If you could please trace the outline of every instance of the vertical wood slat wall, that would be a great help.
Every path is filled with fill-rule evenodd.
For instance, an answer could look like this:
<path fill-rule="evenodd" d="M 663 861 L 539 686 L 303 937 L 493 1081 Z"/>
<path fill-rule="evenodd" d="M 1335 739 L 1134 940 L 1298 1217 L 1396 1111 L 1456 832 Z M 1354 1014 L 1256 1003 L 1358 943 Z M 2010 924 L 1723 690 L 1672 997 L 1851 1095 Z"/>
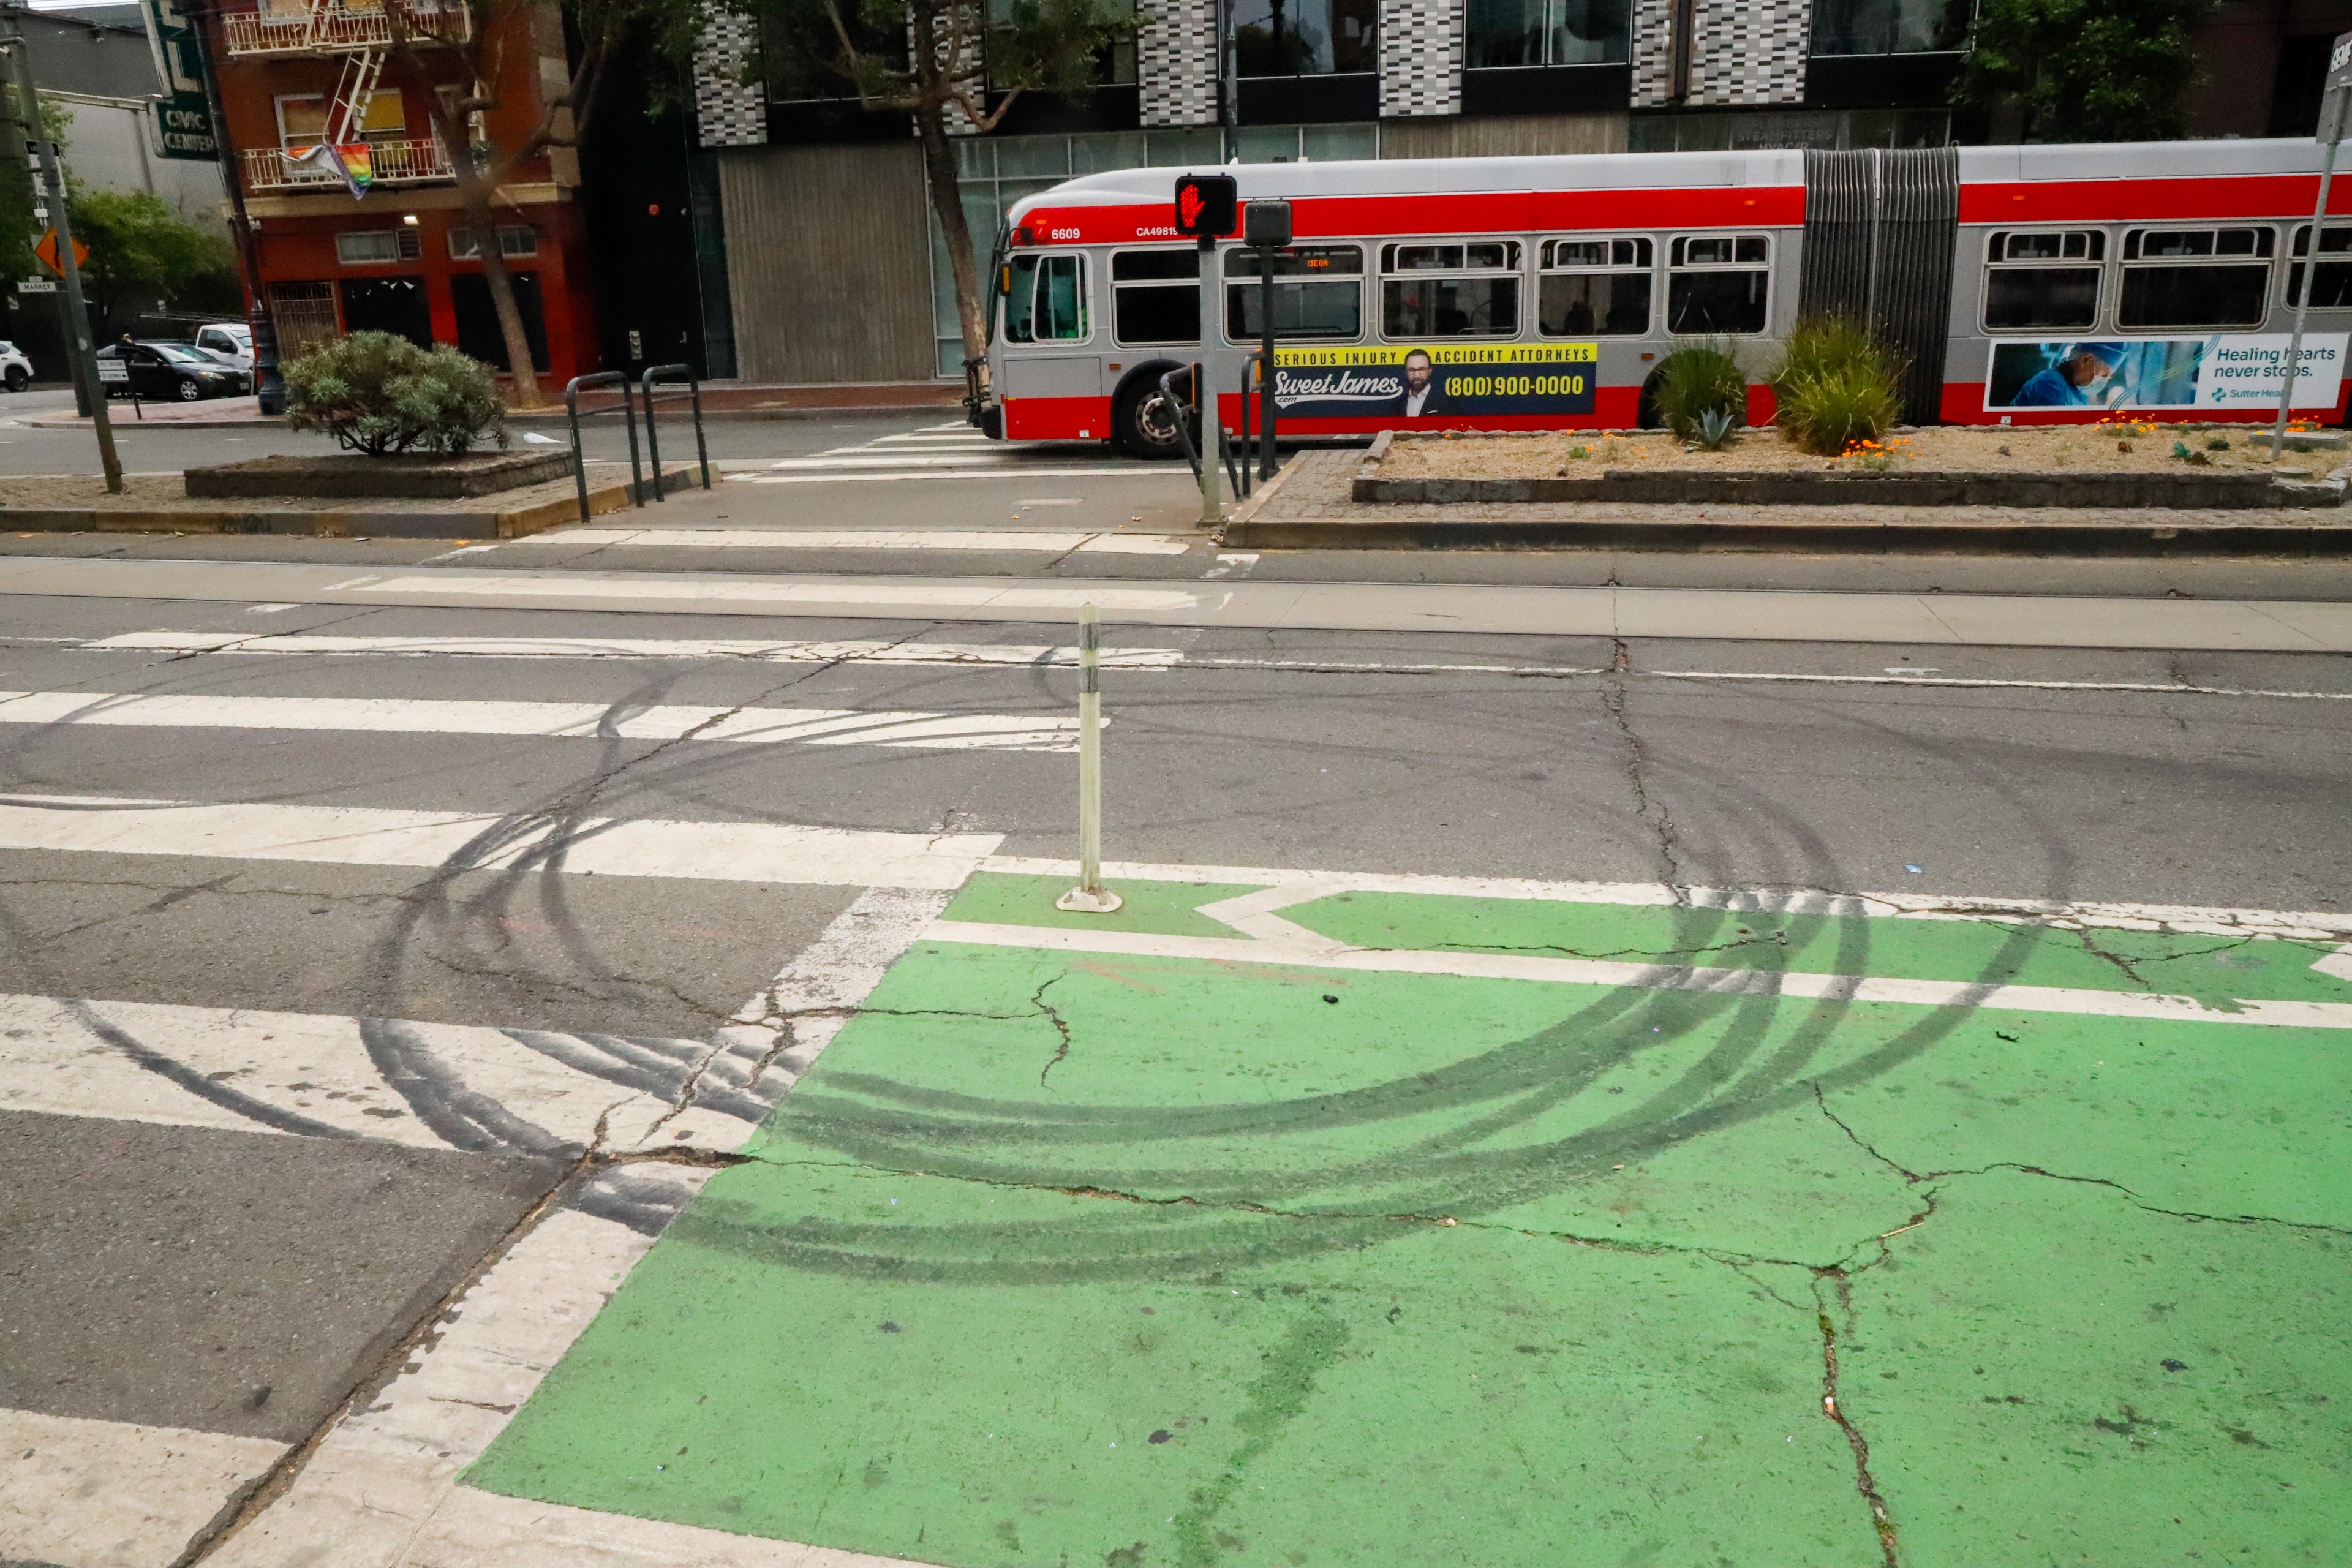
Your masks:
<path fill-rule="evenodd" d="M 746 381 L 793 384 L 930 380 L 934 377 L 930 264 L 925 214 L 926 186 L 918 149 L 911 138 L 904 142 L 782 146 L 719 151 L 717 157 L 727 228 L 727 270 L 736 324 L 738 374 Z"/>

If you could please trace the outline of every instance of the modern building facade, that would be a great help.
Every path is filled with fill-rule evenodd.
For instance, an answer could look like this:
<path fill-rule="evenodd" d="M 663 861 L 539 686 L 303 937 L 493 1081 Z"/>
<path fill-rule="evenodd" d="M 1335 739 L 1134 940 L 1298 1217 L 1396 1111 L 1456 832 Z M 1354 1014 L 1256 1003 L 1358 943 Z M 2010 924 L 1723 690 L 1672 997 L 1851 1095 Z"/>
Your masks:
<path fill-rule="evenodd" d="M 1956 0 L 1151 0 L 1135 44 L 1104 59 L 1099 86 L 1081 100 L 1024 95 L 995 132 L 960 143 L 967 224 L 982 251 L 1012 201 L 1075 174 L 1128 166 L 1199 167 L 1225 162 L 1782 147 L 1916 147 L 1986 140 L 2000 131 L 1950 106 L 1973 6 Z M 725 263 L 702 269 L 701 321 L 713 373 L 794 384 L 961 377 L 948 263 L 906 117 L 860 112 L 786 37 L 730 19 L 706 35 L 696 78 L 697 252 Z M 2199 39 L 2210 79 L 2195 105 L 2201 135 L 2307 133 L 2318 102 L 2310 42 L 2352 27 L 2352 0 L 2229 0 Z"/>
<path fill-rule="evenodd" d="M 447 342 L 503 371 L 509 366 L 480 261 L 483 245 L 496 243 L 517 291 L 536 370 L 556 384 L 601 364 L 576 153 L 553 148 L 523 166 L 499 193 L 496 236 L 475 235 L 466 219 L 447 149 L 432 119 L 430 93 L 445 74 L 429 41 L 470 38 L 476 17 L 459 0 L 245 0 L 211 15 L 209 30 L 235 168 L 257 238 L 259 289 L 276 325 L 283 358 L 329 336 L 365 329 L 385 330 L 425 345 Z M 482 134 L 494 144 L 517 145 L 545 112 L 541 82 L 570 79 L 561 16 L 552 5 L 497 13 L 510 35 L 483 56 L 497 62 L 499 105 L 482 113 Z M 360 194 L 331 163 L 304 154 L 323 143 L 364 144 L 369 178 Z M 404 68 L 390 47 L 395 24 L 409 37 L 425 39 L 426 68 Z"/>

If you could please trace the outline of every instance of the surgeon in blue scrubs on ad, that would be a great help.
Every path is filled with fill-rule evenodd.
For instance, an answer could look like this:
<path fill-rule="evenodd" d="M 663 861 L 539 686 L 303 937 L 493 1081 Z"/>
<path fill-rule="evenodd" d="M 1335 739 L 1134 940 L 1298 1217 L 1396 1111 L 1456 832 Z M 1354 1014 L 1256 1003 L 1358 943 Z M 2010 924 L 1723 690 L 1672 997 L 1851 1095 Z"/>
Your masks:
<path fill-rule="evenodd" d="M 2094 342 L 2072 343 L 2063 358 L 2031 376 L 2009 401 L 2009 405 L 2022 407 L 2057 407 L 2080 406 L 2091 404 L 2125 358 L 2125 344 Z"/>

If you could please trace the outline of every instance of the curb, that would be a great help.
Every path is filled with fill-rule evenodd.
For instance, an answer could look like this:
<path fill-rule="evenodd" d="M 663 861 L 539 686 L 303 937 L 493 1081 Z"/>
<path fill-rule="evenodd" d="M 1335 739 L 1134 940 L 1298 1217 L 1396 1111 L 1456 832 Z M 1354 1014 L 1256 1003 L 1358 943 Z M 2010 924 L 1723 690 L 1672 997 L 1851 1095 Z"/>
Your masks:
<path fill-rule="evenodd" d="M 2049 556 L 2283 555 L 2335 558 L 2352 556 L 2352 521 L 2163 524 L 1969 523 L 1928 519 L 1885 523 L 1814 523 L 1692 521 L 1669 522 L 1633 520 L 1520 522 L 1492 519 L 1370 521 L 1324 517 L 1229 523 L 1224 542 L 1229 548 L 1410 550 L 1478 548 L 1579 548 L 1654 552 L 1719 552 Z"/>
<path fill-rule="evenodd" d="M 578 520 L 577 494 L 566 495 L 500 511 L 227 510 L 96 509 L 74 510 L 0 509 L 0 531 L 310 536 L 327 538 L 518 539 Z M 629 480 L 595 485 L 589 492 L 589 511 L 593 517 L 631 507 Z M 670 471 L 670 477 L 681 482 L 698 470 L 688 465 Z"/>
<path fill-rule="evenodd" d="M 2346 488 L 2343 479 L 2293 480 L 2260 474 L 2143 474 L 2090 476 L 2053 472 L 2005 474 L 1937 472 L 1895 475 L 1761 471 L 1736 473 L 1609 472 L 1593 479 L 1384 479 L 1370 472 L 1378 458 L 1370 458 L 1351 484 L 1350 500 L 1364 504 L 1522 504 L 1526 503 L 1976 506 L 2022 508 L 2138 508 L 2188 510 L 2260 510 L 2341 506 Z"/>

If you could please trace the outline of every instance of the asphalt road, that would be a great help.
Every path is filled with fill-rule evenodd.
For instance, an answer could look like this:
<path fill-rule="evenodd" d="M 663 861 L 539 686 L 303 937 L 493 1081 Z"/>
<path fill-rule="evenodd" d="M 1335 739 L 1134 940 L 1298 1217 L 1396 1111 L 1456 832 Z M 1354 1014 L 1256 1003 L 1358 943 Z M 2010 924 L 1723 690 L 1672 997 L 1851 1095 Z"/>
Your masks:
<path fill-rule="evenodd" d="M 0 1437 L 41 1459 L 0 1480 L 0 1560 L 165 1563 L 236 1520 L 217 1561 L 289 1562 L 343 1461 L 304 1445 L 394 1385 L 459 1296 L 499 1300 L 500 1265 L 571 1234 L 604 1238 L 527 1290 L 572 1314 L 553 1351 L 489 1350 L 433 1398 L 489 1436 L 708 1170 L 691 1152 L 740 1142 L 884 967 L 982 858 L 1074 855 L 1076 672 L 1034 653 L 1069 641 L 1068 625 L 231 604 L 24 595 L 0 606 Z M 1984 900 L 2341 910 L 2352 889 L 2352 660 L 2341 656 L 1119 627 L 1105 683 L 1107 854 L 1160 865 Z M 2337 570 L 2272 563 L 1883 563 L 1480 555 L 1348 563 L 1466 582 L 1649 580 L 1664 583 L 2341 596 Z M 917 526 L 1008 491 L 988 526 L 1181 532 L 1187 495 L 1166 473 L 1055 475 L 1087 459 L 1050 453 L 1017 479 L 800 485 L 835 527 Z M 10 539 L 9 552 L 417 563 L 446 544 Z M 500 569 L 779 570 L 768 549 L 572 546 L 559 540 L 465 557 Z M 1182 540 L 1167 554 L 1048 553 L 1050 570 L 1177 575 L 1333 572 L 1318 560 L 1234 559 Z M 920 429 L 913 421 L 719 427 L 730 450 L 768 463 Z M 798 553 L 784 569 L 956 572 L 1048 567 L 1024 555 L 848 549 Z M 373 638 L 340 655 L 120 646 L 158 635 L 252 632 Z M 221 436 L 130 436 L 133 462 L 186 461 Z M 12 472 L 64 460 L 51 436 L 0 429 Z M 611 638 L 730 639 L 737 651 L 599 652 Z M 194 1460 L 145 1471 L 131 1458 L 162 1431 Z M 474 642 L 473 651 L 394 652 L 398 638 Z"/>

